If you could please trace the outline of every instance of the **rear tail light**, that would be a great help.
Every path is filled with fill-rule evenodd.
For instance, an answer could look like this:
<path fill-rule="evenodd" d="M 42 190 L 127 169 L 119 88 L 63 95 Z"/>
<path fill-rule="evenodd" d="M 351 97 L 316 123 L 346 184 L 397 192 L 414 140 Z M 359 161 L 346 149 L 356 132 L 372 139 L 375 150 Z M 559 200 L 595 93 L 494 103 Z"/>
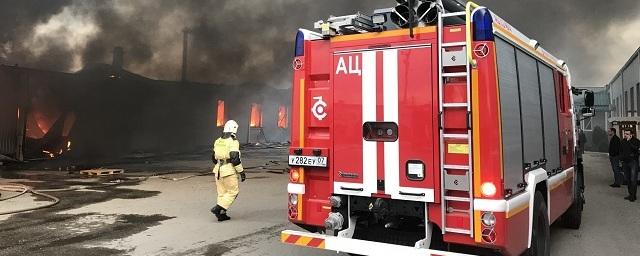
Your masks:
<path fill-rule="evenodd" d="M 481 217 L 481 219 L 483 226 L 488 227 L 494 227 L 496 222 L 496 218 L 494 214 L 491 212 L 484 212 Z"/>
<path fill-rule="evenodd" d="M 486 182 L 481 185 L 481 192 L 484 197 L 492 197 L 496 195 L 497 189 L 495 185 L 491 182 Z"/>
<path fill-rule="evenodd" d="M 296 194 L 289 194 L 289 203 L 292 205 L 297 205 L 298 203 L 298 195 Z"/>
<path fill-rule="evenodd" d="M 486 243 L 491 243 L 491 244 L 495 243 L 496 239 L 495 224 L 496 226 L 496 218 L 493 212 L 483 212 L 481 216 L 482 230 L 482 241 Z"/>
<path fill-rule="evenodd" d="M 491 244 L 495 243 L 496 239 L 496 234 L 494 229 L 490 228 L 484 228 L 482 232 L 482 240 L 487 243 L 491 243 Z"/>
<path fill-rule="evenodd" d="M 289 218 L 292 219 L 297 219 L 298 215 L 297 208 L 297 206 L 293 205 L 289 205 L 288 212 Z"/>

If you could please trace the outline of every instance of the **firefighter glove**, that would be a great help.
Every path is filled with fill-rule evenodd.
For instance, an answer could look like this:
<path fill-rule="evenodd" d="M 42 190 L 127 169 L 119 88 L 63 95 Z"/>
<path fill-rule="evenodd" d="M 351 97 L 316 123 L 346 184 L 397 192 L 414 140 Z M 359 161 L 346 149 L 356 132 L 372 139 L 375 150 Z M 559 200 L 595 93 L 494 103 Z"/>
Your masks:
<path fill-rule="evenodd" d="M 240 173 L 241 182 L 244 182 L 246 179 L 246 174 L 243 172 Z"/>

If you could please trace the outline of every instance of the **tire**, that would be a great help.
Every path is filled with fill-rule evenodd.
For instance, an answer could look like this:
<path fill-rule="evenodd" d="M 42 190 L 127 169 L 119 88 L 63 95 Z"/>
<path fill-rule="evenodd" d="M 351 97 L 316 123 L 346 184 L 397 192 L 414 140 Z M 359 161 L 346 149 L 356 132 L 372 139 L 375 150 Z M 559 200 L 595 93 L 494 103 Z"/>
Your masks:
<path fill-rule="evenodd" d="M 574 183 L 574 196 L 572 204 L 568 210 L 561 216 L 561 222 L 560 224 L 564 227 L 572 229 L 579 229 L 581 225 L 581 221 L 584 204 L 585 200 L 584 199 L 584 190 Z M 577 176 L 578 182 L 581 178 L 582 174 L 578 172 Z"/>
<path fill-rule="evenodd" d="M 550 256 L 550 229 L 549 218 L 547 212 L 547 206 L 543 196 L 541 192 L 537 191 L 535 194 L 534 203 L 533 219 L 531 245 L 525 254 L 525 255 L 530 256 Z"/>

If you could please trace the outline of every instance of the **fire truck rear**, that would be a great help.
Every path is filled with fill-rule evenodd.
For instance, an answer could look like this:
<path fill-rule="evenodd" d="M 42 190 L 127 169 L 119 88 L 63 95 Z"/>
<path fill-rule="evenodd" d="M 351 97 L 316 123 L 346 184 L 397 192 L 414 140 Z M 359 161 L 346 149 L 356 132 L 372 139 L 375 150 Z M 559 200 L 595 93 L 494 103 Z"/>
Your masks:
<path fill-rule="evenodd" d="M 357 14 L 331 18 L 314 24 L 319 32 L 299 29 L 295 44 L 291 147 L 289 151 L 290 179 L 288 186 L 288 218 L 306 232 L 285 230 L 280 237 L 284 243 L 364 255 L 454 255 L 458 253 L 518 255 L 550 255 L 550 225 L 557 221 L 571 228 L 579 228 L 584 198 L 582 187 L 577 185 L 583 173 L 578 168 L 569 70 L 566 64 L 543 49 L 538 42 L 524 35 L 488 9 L 470 2 L 464 5 L 456 0 L 398 1 L 395 8 L 376 10 L 373 15 Z"/>

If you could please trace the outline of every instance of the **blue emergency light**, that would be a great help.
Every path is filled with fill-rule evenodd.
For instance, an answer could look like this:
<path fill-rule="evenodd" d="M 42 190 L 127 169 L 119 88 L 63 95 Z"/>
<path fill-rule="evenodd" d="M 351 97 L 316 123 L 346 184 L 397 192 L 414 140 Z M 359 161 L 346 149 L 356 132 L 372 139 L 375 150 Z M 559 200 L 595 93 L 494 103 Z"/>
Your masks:
<path fill-rule="evenodd" d="M 296 57 L 303 56 L 304 54 L 304 47 L 305 37 L 304 32 L 300 31 L 298 31 L 296 37 L 294 55 Z"/>
<path fill-rule="evenodd" d="M 474 26 L 474 41 L 494 41 L 493 26 L 493 20 L 492 16 L 490 12 L 487 8 L 478 8 L 474 13 L 472 18 Z"/>

